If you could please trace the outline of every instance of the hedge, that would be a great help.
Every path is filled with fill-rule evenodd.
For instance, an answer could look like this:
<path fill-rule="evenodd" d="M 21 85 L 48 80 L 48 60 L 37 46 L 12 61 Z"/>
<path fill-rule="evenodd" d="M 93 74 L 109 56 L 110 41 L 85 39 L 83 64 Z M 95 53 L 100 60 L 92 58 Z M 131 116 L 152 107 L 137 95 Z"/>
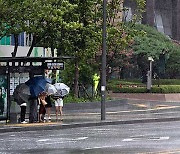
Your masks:
<path fill-rule="evenodd" d="M 162 85 L 180 85 L 180 79 L 162 79 L 158 80 L 159 79 L 155 80 L 152 80 L 153 85 L 159 85 L 157 84 Z"/>
<path fill-rule="evenodd" d="M 180 85 L 160 85 L 162 86 L 157 87 L 159 86 L 153 86 L 151 90 L 152 93 L 180 93 Z M 147 88 L 145 87 L 123 87 L 113 86 L 111 87 L 112 92 L 117 93 L 145 93 L 147 92 Z"/>

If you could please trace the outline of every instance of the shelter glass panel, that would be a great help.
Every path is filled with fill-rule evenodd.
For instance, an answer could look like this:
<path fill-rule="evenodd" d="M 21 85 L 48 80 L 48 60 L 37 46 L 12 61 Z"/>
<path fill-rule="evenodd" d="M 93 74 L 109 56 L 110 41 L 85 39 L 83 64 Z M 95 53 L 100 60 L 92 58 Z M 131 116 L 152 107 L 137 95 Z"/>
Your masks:
<path fill-rule="evenodd" d="M 7 117 L 7 75 L 0 75 L 0 119 L 6 119 Z"/>

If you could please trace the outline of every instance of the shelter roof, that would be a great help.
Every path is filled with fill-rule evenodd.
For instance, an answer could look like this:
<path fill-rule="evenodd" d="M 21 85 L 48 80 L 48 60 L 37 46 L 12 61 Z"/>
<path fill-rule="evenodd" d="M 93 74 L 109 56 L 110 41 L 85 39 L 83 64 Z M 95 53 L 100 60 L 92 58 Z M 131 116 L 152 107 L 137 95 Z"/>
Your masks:
<path fill-rule="evenodd" d="M 59 57 L 0 57 L 0 62 L 44 62 L 49 60 L 53 61 L 54 60 L 63 60 L 68 59 L 72 59 L 75 57 L 66 56 L 63 56 Z"/>

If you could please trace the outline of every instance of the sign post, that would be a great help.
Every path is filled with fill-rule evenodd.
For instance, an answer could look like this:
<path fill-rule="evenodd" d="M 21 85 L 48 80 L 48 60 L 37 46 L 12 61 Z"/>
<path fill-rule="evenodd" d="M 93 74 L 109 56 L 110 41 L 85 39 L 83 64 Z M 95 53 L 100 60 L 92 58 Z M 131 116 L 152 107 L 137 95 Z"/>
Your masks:
<path fill-rule="evenodd" d="M 147 74 L 147 91 L 150 92 L 151 92 L 152 84 L 152 62 L 154 61 L 152 57 L 148 57 L 148 59 L 150 63 L 149 70 Z"/>

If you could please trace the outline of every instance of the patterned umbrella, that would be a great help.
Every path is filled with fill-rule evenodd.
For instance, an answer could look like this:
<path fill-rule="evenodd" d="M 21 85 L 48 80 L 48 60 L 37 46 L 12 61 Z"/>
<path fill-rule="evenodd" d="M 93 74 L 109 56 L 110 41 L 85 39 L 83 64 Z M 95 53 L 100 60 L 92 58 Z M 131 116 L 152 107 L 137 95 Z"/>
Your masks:
<path fill-rule="evenodd" d="M 54 85 L 47 83 L 46 86 L 46 90 L 45 91 L 50 95 L 56 94 L 57 92 L 57 90 Z"/>
<path fill-rule="evenodd" d="M 63 96 L 67 95 L 69 93 L 70 89 L 66 84 L 62 83 L 55 83 L 54 85 L 57 90 L 58 95 Z"/>

